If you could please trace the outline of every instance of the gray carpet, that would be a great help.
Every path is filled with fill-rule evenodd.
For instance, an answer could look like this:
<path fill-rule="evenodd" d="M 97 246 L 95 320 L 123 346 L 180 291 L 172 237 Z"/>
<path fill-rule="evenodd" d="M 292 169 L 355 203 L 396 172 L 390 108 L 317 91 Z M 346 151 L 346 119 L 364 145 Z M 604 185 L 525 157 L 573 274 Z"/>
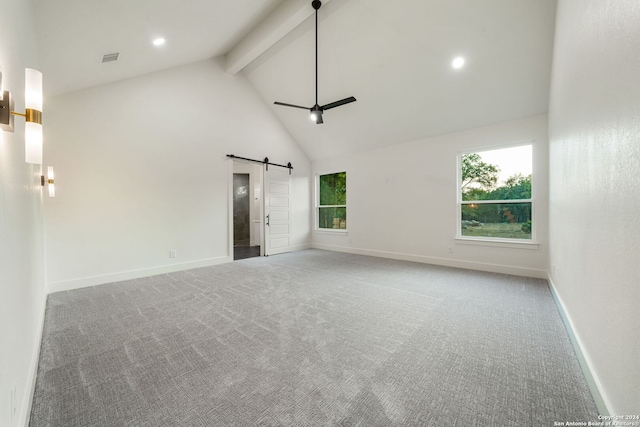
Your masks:
<path fill-rule="evenodd" d="M 597 411 L 545 281 L 315 250 L 309 250 L 263 258 L 254 258 L 217 266 L 52 294 L 48 297 L 44 334 L 31 417 L 31 426 L 324 426 L 552 426 L 554 421 L 596 421 Z"/>

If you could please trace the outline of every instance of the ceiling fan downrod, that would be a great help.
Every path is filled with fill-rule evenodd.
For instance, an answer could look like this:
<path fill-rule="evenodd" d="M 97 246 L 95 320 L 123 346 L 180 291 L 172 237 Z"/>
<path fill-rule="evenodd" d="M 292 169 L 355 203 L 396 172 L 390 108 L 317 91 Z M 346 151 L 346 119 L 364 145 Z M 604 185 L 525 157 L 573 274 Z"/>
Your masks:
<path fill-rule="evenodd" d="M 315 103 L 312 108 L 275 101 L 274 104 L 284 106 L 309 110 L 311 119 L 315 121 L 316 124 L 320 124 L 324 123 L 322 117 L 324 110 L 333 108 L 356 101 L 355 97 L 350 97 L 321 106 L 318 104 L 318 10 L 322 4 L 320 0 L 313 0 L 311 4 L 315 11 Z"/>

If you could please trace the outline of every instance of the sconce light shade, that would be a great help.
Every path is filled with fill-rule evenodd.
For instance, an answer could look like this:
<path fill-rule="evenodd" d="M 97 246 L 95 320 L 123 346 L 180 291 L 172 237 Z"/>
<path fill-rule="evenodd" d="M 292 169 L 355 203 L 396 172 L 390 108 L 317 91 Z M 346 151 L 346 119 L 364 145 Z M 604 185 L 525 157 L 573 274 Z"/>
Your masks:
<path fill-rule="evenodd" d="M 25 160 L 27 163 L 38 164 L 42 164 L 43 152 L 43 138 L 42 125 L 36 123 L 26 122 L 25 127 Z"/>
<path fill-rule="evenodd" d="M 43 101 L 42 78 L 42 73 L 33 69 L 27 68 L 25 71 L 25 105 L 26 111 L 25 140 L 25 162 L 35 164 L 42 164 L 43 150 L 42 113 Z"/>
<path fill-rule="evenodd" d="M 43 102 L 43 96 L 42 73 L 34 69 L 26 68 L 25 71 L 25 108 L 35 110 L 42 112 Z"/>

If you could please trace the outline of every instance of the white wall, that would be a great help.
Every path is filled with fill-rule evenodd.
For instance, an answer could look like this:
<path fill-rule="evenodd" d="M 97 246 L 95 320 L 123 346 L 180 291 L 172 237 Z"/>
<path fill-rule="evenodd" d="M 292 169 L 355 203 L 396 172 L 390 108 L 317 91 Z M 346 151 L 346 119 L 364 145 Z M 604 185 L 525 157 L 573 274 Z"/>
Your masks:
<path fill-rule="evenodd" d="M 47 270 L 50 292 L 233 260 L 228 250 L 229 163 L 226 154 L 259 159 L 269 157 L 274 163 L 293 163 L 294 227 L 293 245 L 300 247 L 310 243 L 310 162 L 280 124 L 244 77 L 225 74 L 218 60 L 209 60 L 86 90 L 59 96 L 51 100 L 48 114 L 50 154 L 56 169 L 56 199 L 47 200 Z M 171 249 L 177 250 L 177 258 L 168 257 Z"/>
<path fill-rule="evenodd" d="M 547 240 L 548 155 L 546 115 L 529 118 L 445 135 L 334 158 L 313 162 L 313 174 L 347 171 L 347 235 L 322 232 L 313 232 L 313 247 L 431 263 L 545 278 L 548 253 Z M 460 151 L 486 148 L 534 140 L 534 183 L 538 249 L 529 249 L 470 245 L 455 241 L 456 232 L 457 156 Z"/>
<path fill-rule="evenodd" d="M 635 0 L 595 1 L 559 0 L 549 116 L 550 146 L 550 259 L 552 283 L 564 306 L 606 404 L 612 414 L 640 414 L 640 262 L 640 59 L 638 50 L 640 37 L 640 3 Z"/>
<path fill-rule="evenodd" d="M 13 426 L 24 425 L 28 415 L 41 335 L 46 293 L 44 288 L 42 194 L 39 182 L 41 167 L 25 163 L 24 140 L 25 119 L 17 117 L 15 121 L 15 133 L 10 133 L 0 130 L 0 426 Z M 31 11 L 31 2 L 20 0 L 3 0 L 0 15 L 0 66 L 3 70 L 4 88 L 12 92 L 17 111 L 24 111 L 24 71 L 25 67 L 38 68 Z M 45 125 L 47 107 L 45 98 Z M 49 155 L 45 149 L 45 159 Z"/>

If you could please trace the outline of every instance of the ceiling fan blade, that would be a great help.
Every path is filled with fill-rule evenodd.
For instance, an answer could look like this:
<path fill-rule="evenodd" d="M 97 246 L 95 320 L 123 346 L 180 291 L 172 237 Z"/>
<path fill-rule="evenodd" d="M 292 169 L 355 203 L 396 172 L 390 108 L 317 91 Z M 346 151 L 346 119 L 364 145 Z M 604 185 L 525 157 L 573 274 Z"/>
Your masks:
<path fill-rule="evenodd" d="M 315 120 L 316 124 L 323 124 L 322 111 L 330 109 L 356 101 L 356 98 L 352 96 L 338 101 L 327 104 L 323 106 L 319 106 L 318 101 L 318 10 L 323 3 L 319 0 L 312 0 L 312 6 L 315 10 L 315 104 L 311 108 L 307 107 L 274 101 L 274 104 L 284 106 L 309 110 L 311 119 Z"/>
<path fill-rule="evenodd" d="M 274 104 L 284 106 L 298 108 L 308 110 L 312 109 L 310 107 L 306 107 L 292 104 L 284 103 L 275 101 Z"/>
<path fill-rule="evenodd" d="M 331 103 L 325 105 L 321 107 L 323 110 L 327 110 L 333 108 L 356 101 L 356 97 L 350 96 L 352 97 L 347 98 Z"/>

